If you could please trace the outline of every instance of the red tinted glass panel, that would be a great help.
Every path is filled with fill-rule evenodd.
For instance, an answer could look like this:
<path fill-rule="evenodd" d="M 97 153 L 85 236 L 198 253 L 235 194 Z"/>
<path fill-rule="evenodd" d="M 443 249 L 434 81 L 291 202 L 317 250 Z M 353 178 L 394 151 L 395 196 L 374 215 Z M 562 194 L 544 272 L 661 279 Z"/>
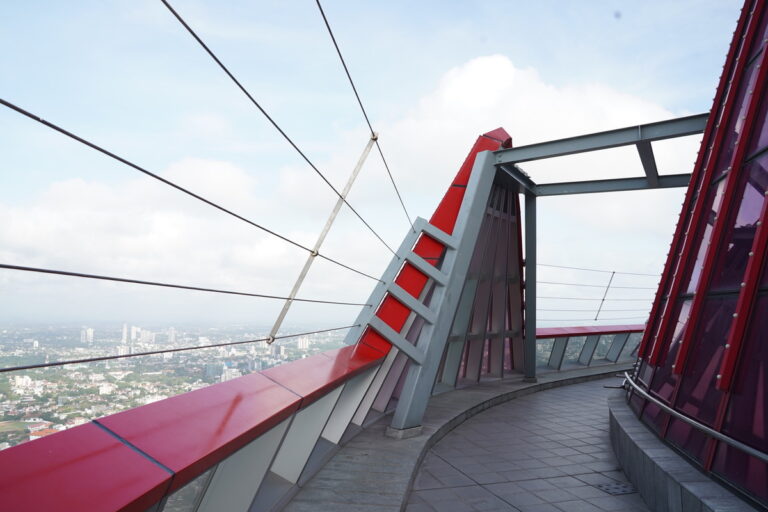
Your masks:
<path fill-rule="evenodd" d="M 641 360 L 640 368 L 638 372 L 638 379 L 647 386 L 650 382 L 653 375 L 654 367 L 648 364 L 645 360 Z"/>
<path fill-rule="evenodd" d="M 709 297 L 705 301 L 699 324 L 693 337 L 676 403 L 676 409 L 704 423 L 711 425 L 714 421 L 717 409 L 722 392 L 715 388 L 716 378 L 722 359 L 724 347 L 732 322 L 737 298 L 736 295 L 722 297 Z"/>
<path fill-rule="evenodd" d="M 726 172 L 731 164 L 736 145 L 741 137 L 750 100 L 754 94 L 754 88 L 759 68 L 754 60 L 747 70 L 738 91 L 734 108 L 735 116 L 728 120 L 728 126 L 722 144 L 715 169 L 715 178 Z"/>
<path fill-rule="evenodd" d="M 760 110 L 754 125 L 754 130 L 747 153 L 750 156 L 763 149 L 768 145 L 768 105 L 765 99 L 761 103 Z"/>
<path fill-rule="evenodd" d="M 765 197 L 766 185 L 768 185 L 768 155 L 755 162 L 748 164 L 744 170 L 739 195 L 734 202 L 733 207 L 738 209 L 728 228 L 725 238 L 726 243 L 722 244 L 720 248 L 721 252 L 715 267 L 712 285 L 712 290 L 720 291 L 737 289 L 743 280 L 750 251 Z"/>
<path fill-rule="evenodd" d="M 722 431 L 733 437 L 764 452 L 768 452 L 768 314 L 768 295 L 762 295 L 758 300 L 751 320 L 752 324 L 743 342 L 741 355 L 731 390 L 731 395 Z"/>
<path fill-rule="evenodd" d="M 658 434 L 660 434 L 662 428 L 668 417 L 668 414 L 662 411 L 658 406 L 651 402 L 648 402 L 644 408 L 641 420 L 651 429 Z"/>
<path fill-rule="evenodd" d="M 692 300 L 685 300 L 677 305 L 675 313 L 675 317 L 677 318 L 672 339 L 666 356 L 662 361 L 655 374 L 650 388 L 654 395 L 668 403 L 671 401 L 672 394 L 678 380 L 679 376 L 672 373 L 671 365 L 673 364 L 678 351 L 680 342 L 685 332 L 689 317 Z"/>
<path fill-rule="evenodd" d="M 714 192 L 711 191 L 707 200 L 709 205 L 704 217 L 706 223 L 703 232 L 698 240 L 697 256 L 689 278 L 687 289 L 687 293 L 691 293 L 695 291 L 697 285 L 700 277 L 709 242 L 711 238 L 713 225 L 722 203 L 725 184 L 726 180 L 724 179 L 715 184 Z"/>
<path fill-rule="evenodd" d="M 705 452 L 707 446 L 706 442 L 708 438 L 701 432 L 688 424 L 678 420 L 672 419 L 666 436 L 667 440 L 676 445 L 694 459 L 700 463 L 704 460 Z"/>
<path fill-rule="evenodd" d="M 733 483 L 761 500 L 768 505 L 768 463 L 759 460 L 723 443 L 719 443 L 713 465 L 713 471 L 724 476 Z"/>

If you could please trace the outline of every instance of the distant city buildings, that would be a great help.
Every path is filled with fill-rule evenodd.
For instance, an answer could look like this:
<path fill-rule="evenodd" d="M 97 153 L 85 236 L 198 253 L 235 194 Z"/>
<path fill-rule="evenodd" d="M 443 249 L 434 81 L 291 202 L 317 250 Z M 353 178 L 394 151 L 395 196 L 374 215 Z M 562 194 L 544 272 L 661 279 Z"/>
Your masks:
<path fill-rule="evenodd" d="M 81 331 L 81 335 L 80 339 L 81 343 L 88 345 L 93 345 L 94 341 L 94 328 L 82 328 Z"/>
<path fill-rule="evenodd" d="M 164 354 L 77 364 L 0 374 L 0 450 L 81 424 L 91 420 L 178 394 L 232 379 L 303 357 L 343 346 L 344 331 L 299 337 L 293 343 L 287 341 L 270 345 L 261 342 Z M 159 349 L 215 345 L 236 340 L 263 338 L 265 332 L 252 326 L 219 328 L 186 328 L 154 326 L 150 329 L 119 322 L 113 326 L 98 324 L 99 336 L 96 340 L 94 326 L 20 326 L 0 330 L 0 367 L 17 365 L 20 359 L 31 363 L 127 355 Z"/>

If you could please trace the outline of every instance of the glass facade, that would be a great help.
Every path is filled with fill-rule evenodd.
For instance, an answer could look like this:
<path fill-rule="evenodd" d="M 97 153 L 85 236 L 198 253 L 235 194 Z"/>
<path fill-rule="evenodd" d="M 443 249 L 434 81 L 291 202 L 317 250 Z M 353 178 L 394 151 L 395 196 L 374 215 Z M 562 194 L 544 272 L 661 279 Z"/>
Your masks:
<path fill-rule="evenodd" d="M 768 190 L 768 101 L 764 100 L 766 89 L 765 51 L 768 14 L 763 3 L 747 2 L 737 27 L 707 128 L 654 307 L 642 345 L 636 379 L 651 395 L 676 411 L 761 452 L 768 453 L 768 278 L 767 265 L 768 233 L 762 226 L 767 221 L 766 194 Z M 642 421 L 693 461 L 761 504 L 768 505 L 768 465 L 754 456 L 716 439 L 664 412 L 653 403 L 634 395 L 629 402 Z"/>

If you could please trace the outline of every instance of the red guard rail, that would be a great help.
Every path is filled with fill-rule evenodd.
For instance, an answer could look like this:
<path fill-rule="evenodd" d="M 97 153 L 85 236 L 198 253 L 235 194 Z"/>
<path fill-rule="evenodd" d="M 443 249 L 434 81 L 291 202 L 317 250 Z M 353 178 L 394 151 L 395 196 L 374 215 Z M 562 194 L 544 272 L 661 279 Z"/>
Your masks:
<path fill-rule="evenodd" d="M 146 511 L 212 467 L 226 459 L 283 421 L 295 415 L 354 377 L 379 365 L 387 354 L 366 345 L 360 344 L 320 354 L 102 418 L 62 432 L 0 452 L 0 501 L 2 510 Z M 620 325 L 616 326 L 537 328 L 537 338 L 615 334 L 642 331 L 644 325 Z"/>

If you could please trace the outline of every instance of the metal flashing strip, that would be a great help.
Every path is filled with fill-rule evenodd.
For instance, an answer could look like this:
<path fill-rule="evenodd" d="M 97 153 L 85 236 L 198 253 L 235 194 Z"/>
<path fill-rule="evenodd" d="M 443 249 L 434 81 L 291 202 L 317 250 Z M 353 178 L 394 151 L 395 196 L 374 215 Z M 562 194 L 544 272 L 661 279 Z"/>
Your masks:
<path fill-rule="evenodd" d="M 430 324 L 434 324 L 436 320 L 436 313 L 397 284 L 396 283 L 392 283 L 387 290 L 390 294 Z"/>
<path fill-rule="evenodd" d="M 768 463 L 768 454 L 760 451 L 752 447 L 723 434 L 675 410 L 652 396 L 639 386 L 632 378 L 628 372 L 624 372 L 625 381 L 631 385 L 635 392 L 645 399 L 653 403 L 665 412 L 671 415 L 677 419 L 701 431 L 712 438 L 719 440 L 764 462 Z"/>
<path fill-rule="evenodd" d="M 421 218 L 417 218 L 416 222 L 414 222 L 414 227 L 417 231 L 421 231 L 431 238 L 439 242 L 443 245 L 452 249 L 458 247 L 458 240 L 453 236 L 445 232 Z"/>
<path fill-rule="evenodd" d="M 439 284 L 444 286 L 448 281 L 449 276 L 439 270 L 420 256 L 413 252 L 410 252 L 405 255 L 405 259 L 414 267 L 423 274 L 429 278 L 432 279 Z"/>
<path fill-rule="evenodd" d="M 394 330 L 377 316 L 374 316 L 369 320 L 368 325 L 391 343 L 417 364 L 423 364 L 425 356 L 425 354 L 410 342 L 404 338 L 401 334 Z"/>

